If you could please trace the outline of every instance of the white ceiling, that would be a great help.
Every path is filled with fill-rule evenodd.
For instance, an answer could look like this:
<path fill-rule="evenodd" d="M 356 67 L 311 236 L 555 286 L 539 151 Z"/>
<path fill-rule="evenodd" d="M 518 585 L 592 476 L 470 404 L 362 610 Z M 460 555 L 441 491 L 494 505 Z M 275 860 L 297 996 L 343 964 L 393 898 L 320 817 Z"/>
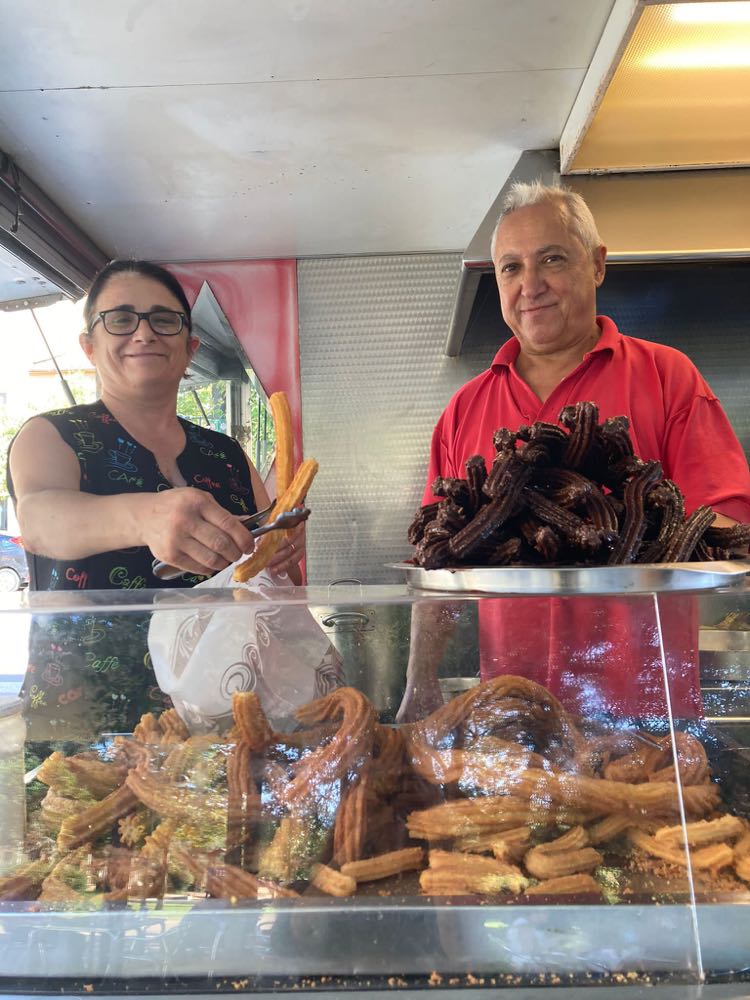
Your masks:
<path fill-rule="evenodd" d="M 218 259 L 464 249 L 522 150 L 555 147 L 615 0 L 139 0 L 39 0 L 4 5 L 0 30 L 0 146 L 110 255 L 141 255 L 161 260 Z"/>

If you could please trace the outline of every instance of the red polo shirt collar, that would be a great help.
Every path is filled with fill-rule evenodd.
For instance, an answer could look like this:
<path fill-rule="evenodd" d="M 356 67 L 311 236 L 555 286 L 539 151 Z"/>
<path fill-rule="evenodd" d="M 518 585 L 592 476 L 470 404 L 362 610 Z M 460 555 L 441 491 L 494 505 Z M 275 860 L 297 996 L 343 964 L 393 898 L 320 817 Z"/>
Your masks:
<path fill-rule="evenodd" d="M 608 316 L 600 315 L 595 318 L 601 332 L 600 336 L 595 346 L 584 356 L 583 361 L 598 352 L 606 351 L 613 353 L 621 337 L 616 325 Z M 503 368 L 511 368 L 520 353 L 520 345 L 518 339 L 514 336 L 503 344 L 495 356 L 491 365 L 491 370 L 496 374 L 500 374 Z"/>

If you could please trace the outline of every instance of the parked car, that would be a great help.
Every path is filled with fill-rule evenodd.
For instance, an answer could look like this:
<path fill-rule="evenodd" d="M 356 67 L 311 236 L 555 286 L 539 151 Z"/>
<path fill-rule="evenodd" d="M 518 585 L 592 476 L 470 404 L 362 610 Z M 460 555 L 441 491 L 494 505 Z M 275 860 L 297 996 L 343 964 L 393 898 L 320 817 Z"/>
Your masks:
<path fill-rule="evenodd" d="M 0 592 L 13 592 L 29 584 L 29 577 L 26 556 L 19 537 L 4 531 L 0 531 Z"/>

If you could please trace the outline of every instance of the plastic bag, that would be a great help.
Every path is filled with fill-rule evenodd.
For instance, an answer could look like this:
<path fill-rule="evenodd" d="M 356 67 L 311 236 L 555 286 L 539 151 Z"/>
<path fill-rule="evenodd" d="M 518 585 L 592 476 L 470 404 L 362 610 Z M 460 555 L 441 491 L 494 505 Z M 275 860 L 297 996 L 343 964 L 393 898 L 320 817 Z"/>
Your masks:
<path fill-rule="evenodd" d="M 148 637 L 149 651 L 159 687 L 171 698 L 178 713 L 193 732 L 227 728 L 231 723 L 231 699 L 234 691 L 256 691 L 272 726 L 282 731 L 294 727 L 293 713 L 298 706 L 324 695 L 344 683 L 340 655 L 305 606 L 279 604 L 280 589 L 291 585 L 286 574 L 274 575 L 264 570 L 246 584 L 232 583 L 233 565 L 196 586 L 194 590 L 234 587 L 237 605 L 216 610 L 191 605 L 189 610 L 158 610 L 152 616 Z M 179 591 L 170 590 L 171 601 Z"/>

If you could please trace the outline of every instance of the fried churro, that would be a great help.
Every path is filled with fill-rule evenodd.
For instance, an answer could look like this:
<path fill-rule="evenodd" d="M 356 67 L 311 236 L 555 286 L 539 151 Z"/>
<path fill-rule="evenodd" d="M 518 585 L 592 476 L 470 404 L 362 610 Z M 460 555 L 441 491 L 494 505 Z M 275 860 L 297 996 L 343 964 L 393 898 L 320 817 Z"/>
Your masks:
<path fill-rule="evenodd" d="M 482 456 L 473 456 L 466 462 L 466 479 L 437 477 L 432 490 L 460 507 L 461 520 L 436 524 L 437 514 L 427 508 L 415 518 L 408 532 L 408 541 L 416 546 L 414 561 L 425 569 L 445 567 L 511 565 L 605 565 L 731 558 L 733 551 L 744 556 L 750 541 L 750 525 L 713 529 L 714 511 L 701 507 L 686 518 L 684 499 L 677 485 L 663 477 L 661 465 L 635 456 L 627 416 L 610 417 L 598 425 L 598 408 L 592 401 L 582 401 L 562 408 L 558 417 L 561 426 L 541 421 L 520 427 L 516 433 L 501 427 L 492 435 L 497 454 L 488 472 Z"/>
<path fill-rule="evenodd" d="M 326 894 L 339 897 L 353 896 L 356 891 L 357 881 L 350 875 L 346 875 L 324 864 L 313 865 L 311 883 Z"/>
<path fill-rule="evenodd" d="M 525 895 L 529 896 L 552 895 L 569 895 L 593 894 L 601 896 L 603 887 L 589 874 L 579 873 L 545 880 L 525 890 Z"/>
<path fill-rule="evenodd" d="M 233 576 L 236 582 L 245 582 L 265 568 L 284 540 L 286 533 L 282 531 L 272 531 L 264 534 L 248 558 L 236 565 Z M 301 463 L 288 488 L 278 498 L 268 520 L 275 518 L 279 513 L 290 510 L 301 505 L 318 470 L 318 463 L 313 459 L 307 459 Z"/>
<path fill-rule="evenodd" d="M 276 440 L 276 490 L 277 496 L 282 495 L 289 487 L 293 479 L 294 457 L 294 446 L 291 413 L 287 395 L 282 390 L 272 394 L 269 398 L 269 405 L 273 418 Z"/>
<path fill-rule="evenodd" d="M 363 882 L 383 879 L 407 871 L 421 869 L 424 863 L 424 850 L 420 847 L 411 847 L 385 853 L 372 857 L 356 861 L 349 862 L 341 865 L 341 873 L 353 878 L 358 882 Z"/>
<path fill-rule="evenodd" d="M 101 800 L 77 814 L 63 820 L 57 840 L 59 849 L 65 851 L 73 850 L 94 839 L 111 828 L 117 820 L 133 810 L 138 802 L 138 798 L 130 788 L 123 785 Z"/>
<path fill-rule="evenodd" d="M 558 846 L 566 839 L 567 834 L 556 841 L 539 845 L 526 853 L 524 857 L 524 866 L 530 874 L 539 879 L 551 879 L 586 872 L 590 872 L 601 864 L 603 859 L 601 854 L 593 848 L 586 846 L 565 848 Z M 576 830 L 583 830 L 579 826 Z"/>

